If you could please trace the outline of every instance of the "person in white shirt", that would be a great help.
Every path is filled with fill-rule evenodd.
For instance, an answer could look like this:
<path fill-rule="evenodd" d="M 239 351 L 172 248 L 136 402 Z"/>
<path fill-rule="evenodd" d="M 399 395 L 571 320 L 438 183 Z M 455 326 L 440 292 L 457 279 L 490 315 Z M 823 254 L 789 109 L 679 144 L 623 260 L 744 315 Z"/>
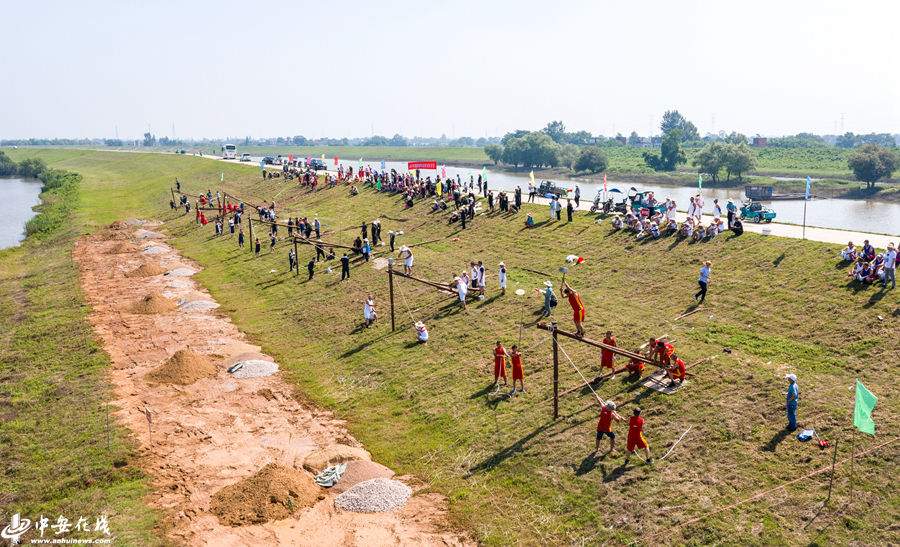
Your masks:
<path fill-rule="evenodd" d="M 504 263 L 502 262 L 498 263 L 499 268 L 498 277 L 501 289 L 501 294 L 505 295 L 506 286 L 507 280 L 507 271 Z"/>
<path fill-rule="evenodd" d="M 469 263 L 471 268 L 470 277 L 471 289 L 476 289 L 478 286 L 478 279 L 479 273 L 477 264 L 473 261 Z"/>
<path fill-rule="evenodd" d="M 479 300 L 484 299 L 485 293 L 485 269 L 483 265 L 482 261 L 479 261 L 477 267 L 477 282 L 479 293 Z"/>
<path fill-rule="evenodd" d="M 841 253 L 841 258 L 846 261 L 855 261 L 858 256 L 858 250 L 854 245 L 852 241 L 850 241 L 845 249 Z"/>
<path fill-rule="evenodd" d="M 888 244 L 886 252 L 884 254 L 884 264 L 883 268 L 884 274 L 883 281 L 883 287 L 886 288 L 889 279 L 891 283 L 891 289 L 894 289 L 896 285 L 895 277 L 898 254 L 894 247 L 893 241 Z"/>
<path fill-rule="evenodd" d="M 369 328 L 372 323 L 376 320 L 377 316 L 375 309 L 374 298 L 370 293 L 364 302 L 364 309 L 365 327 Z"/>
<path fill-rule="evenodd" d="M 468 290 L 468 286 L 465 280 L 457 276 L 453 279 L 456 284 L 456 289 L 459 297 L 460 305 L 462 309 L 466 309 L 466 297 Z"/>
<path fill-rule="evenodd" d="M 710 280 L 710 273 L 711 261 L 706 260 L 704 266 L 701 270 L 698 282 L 700 289 L 693 297 L 701 303 L 704 301 L 707 292 L 708 284 Z"/>
<path fill-rule="evenodd" d="M 716 198 L 713 203 L 714 203 L 713 212 L 714 218 L 718 219 L 720 216 L 721 218 L 722 210 Z"/>

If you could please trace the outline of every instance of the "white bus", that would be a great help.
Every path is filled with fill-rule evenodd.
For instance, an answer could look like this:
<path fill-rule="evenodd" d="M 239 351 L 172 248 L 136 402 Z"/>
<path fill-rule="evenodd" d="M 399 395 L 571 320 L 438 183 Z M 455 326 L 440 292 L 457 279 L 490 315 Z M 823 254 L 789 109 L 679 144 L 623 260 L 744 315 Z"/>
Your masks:
<path fill-rule="evenodd" d="M 236 145 L 232 144 L 225 144 L 222 148 L 222 155 L 223 159 L 236 159 Z"/>

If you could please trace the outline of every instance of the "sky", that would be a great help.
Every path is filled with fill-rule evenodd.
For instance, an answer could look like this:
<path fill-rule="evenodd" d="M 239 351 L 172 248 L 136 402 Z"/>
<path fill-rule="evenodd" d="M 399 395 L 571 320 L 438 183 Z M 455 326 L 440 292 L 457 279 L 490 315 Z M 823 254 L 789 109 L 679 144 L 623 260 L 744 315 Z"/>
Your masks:
<path fill-rule="evenodd" d="M 704 133 L 724 131 L 776 136 L 807 132 L 900 132 L 900 42 L 896 38 L 900 1 L 763 0 L 750 2 L 680 0 L 608 1 L 455 0 L 450 2 L 396 1 L 152 1 L 31 1 L 5 2 L 0 15 L 0 138 L 105 137 L 138 138 L 149 128 L 157 137 L 204 138 L 294 136 L 318 137 L 415 136 L 498 136 L 515 129 L 540 129 L 550 120 L 562 120 L 570 131 L 585 130 L 597 135 L 657 134 L 662 113 L 676 108 Z"/>

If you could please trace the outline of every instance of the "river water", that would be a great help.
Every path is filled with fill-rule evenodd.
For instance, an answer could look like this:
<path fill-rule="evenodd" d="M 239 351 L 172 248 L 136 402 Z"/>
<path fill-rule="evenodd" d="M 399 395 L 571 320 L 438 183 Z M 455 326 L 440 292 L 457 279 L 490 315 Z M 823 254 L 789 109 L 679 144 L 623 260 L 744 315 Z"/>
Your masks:
<path fill-rule="evenodd" d="M 38 214 L 31 209 L 40 203 L 39 195 L 41 191 L 41 182 L 37 180 L 28 180 L 16 177 L 0 177 L 0 197 L 3 203 L 3 212 L 0 216 L 0 250 L 18 245 L 25 237 L 25 223 Z"/>
<path fill-rule="evenodd" d="M 847 199 L 813 199 L 806 203 L 806 225 L 811 226 L 900 236 L 900 204 L 875 200 Z M 615 188 L 627 193 L 632 186 L 641 191 L 653 191 L 660 200 L 668 196 L 676 200 L 678 211 L 686 211 L 691 197 L 697 193 L 697 187 L 644 184 L 608 180 L 607 189 Z M 528 172 L 515 173 L 485 169 L 490 189 L 513 190 L 518 184 L 527 196 Z M 804 200 L 762 202 L 777 213 L 775 222 L 803 225 Z M 718 198 L 723 211 L 728 199 L 732 199 L 738 207 L 745 198 L 743 187 L 733 188 L 714 188 L 706 186 L 703 191 L 705 213 L 711 214 L 713 210 L 713 200 Z M 553 182 L 573 190 L 576 184 L 581 188 L 581 209 L 587 209 L 598 192 L 603 190 L 603 182 L 589 182 L 554 176 Z M 455 179 L 458 174 L 464 181 L 471 175 L 476 178 L 482 171 L 476 168 L 454 167 L 449 165 L 444 168 L 447 176 Z M 385 161 L 385 168 L 407 172 L 407 162 Z M 339 160 L 339 164 L 357 169 L 359 160 Z M 381 170 L 381 161 L 363 160 L 363 165 Z M 441 164 L 438 169 L 430 171 L 422 170 L 421 177 L 441 175 Z M 329 169 L 335 169 L 333 157 L 325 159 Z M 260 157 L 254 157 L 255 164 L 259 165 Z M 536 183 L 540 185 L 541 177 L 536 175 Z M 815 180 L 810 193 L 815 194 Z"/>

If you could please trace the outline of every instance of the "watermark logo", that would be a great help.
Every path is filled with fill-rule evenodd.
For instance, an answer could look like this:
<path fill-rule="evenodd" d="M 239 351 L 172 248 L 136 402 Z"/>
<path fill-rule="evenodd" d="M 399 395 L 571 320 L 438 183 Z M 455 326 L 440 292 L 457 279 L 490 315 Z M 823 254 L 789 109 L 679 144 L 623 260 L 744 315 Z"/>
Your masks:
<path fill-rule="evenodd" d="M 16 545 L 19 543 L 19 539 L 31 526 L 31 520 L 25 518 L 21 518 L 20 513 L 15 513 L 12 518 L 10 524 L 5 527 L 0 534 L 1 537 L 10 541 L 10 545 Z"/>

